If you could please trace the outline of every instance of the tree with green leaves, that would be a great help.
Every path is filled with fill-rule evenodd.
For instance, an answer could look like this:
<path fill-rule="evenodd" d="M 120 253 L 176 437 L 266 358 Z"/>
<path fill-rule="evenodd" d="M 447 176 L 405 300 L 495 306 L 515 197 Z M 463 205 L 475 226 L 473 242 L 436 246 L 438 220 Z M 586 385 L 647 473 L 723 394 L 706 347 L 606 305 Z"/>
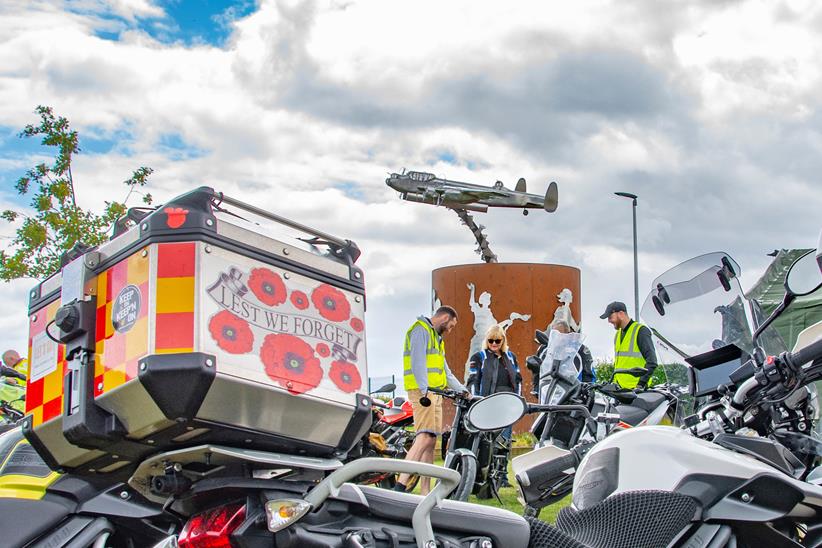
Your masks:
<path fill-rule="evenodd" d="M 0 251 L 0 278 L 6 281 L 23 277 L 45 278 L 60 269 L 60 256 L 78 243 L 94 246 L 106 241 L 115 221 L 126 212 L 126 203 L 133 193 L 141 194 L 144 204 L 152 204 L 151 194 L 140 192 L 137 188 L 145 186 L 152 169 L 140 166 L 124 183 L 129 190 L 123 202 L 106 201 L 104 210 L 99 214 L 77 206 L 76 186 L 72 171 L 72 158 L 81 151 L 77 131 L 71 130 L 68 120 L 61 116 L 55 116 L 51 107 L 40 105 L 34 111 L 41 117 L 38 125 L 27 125 L 19 134 L 20 138 L 41 137 L 41 145 L 55 148 L 56 156 L 52 165 L 41 163 L 28 170 L 14 185 L 19 196 L 30 196 L 31 211 L 4 210 L 0 215 L 6 222 L 19 223 L 11 243 Z"/>

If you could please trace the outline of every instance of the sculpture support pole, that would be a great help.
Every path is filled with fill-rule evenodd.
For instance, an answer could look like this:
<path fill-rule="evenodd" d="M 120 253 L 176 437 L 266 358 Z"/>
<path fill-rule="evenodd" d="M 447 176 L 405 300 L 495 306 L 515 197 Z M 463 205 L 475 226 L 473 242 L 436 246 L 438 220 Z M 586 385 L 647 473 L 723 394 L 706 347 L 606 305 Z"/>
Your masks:
<path fill-rule="evenodd" d="M 470 229 L 476 240 L 478 245 L 477 251 L 486 263 L 498 263 L 497 255 L 490 250 L 489 244 L 487 238 L 482 231 L 485 227 L 475 223 L 472 216 L 468 213 L 466 209 L 458 208 L 448 208 L 453 210 L 460 218 L 464 224 Z"/>

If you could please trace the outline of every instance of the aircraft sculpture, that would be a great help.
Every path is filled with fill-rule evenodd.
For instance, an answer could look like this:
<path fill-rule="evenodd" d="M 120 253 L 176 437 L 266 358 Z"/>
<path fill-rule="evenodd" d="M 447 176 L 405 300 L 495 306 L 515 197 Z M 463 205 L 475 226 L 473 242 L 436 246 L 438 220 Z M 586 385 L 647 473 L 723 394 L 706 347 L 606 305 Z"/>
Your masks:
<path fill-rule="evenodd" d="M 402 199 L 409 201 L 447 207 L 456 210 L 461 209 L 482 212 L 487 212 L 488 207 L 523 208 L 523 214 L 528 215 L 528 209 L 535 208 L 543 209 L 547 212 L 555 211 L 558 204 L 558 192 L 556 182 L 551 182 L 544 196 L 527 193 L 525 178 L 519 179 L 514 190 L 506 188 L 499 180 L 491 187 L 438 178 L 434 174 L 416 171 L 403 172 L 402 174 L 391 173 L 385 184 L 399 192 Z"/>

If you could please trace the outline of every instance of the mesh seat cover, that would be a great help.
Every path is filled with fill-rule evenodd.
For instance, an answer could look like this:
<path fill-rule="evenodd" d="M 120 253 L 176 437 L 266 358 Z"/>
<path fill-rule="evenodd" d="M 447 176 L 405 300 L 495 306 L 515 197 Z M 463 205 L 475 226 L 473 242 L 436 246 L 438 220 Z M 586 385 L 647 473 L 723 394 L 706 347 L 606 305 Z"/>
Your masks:
<path fill-rule="evenodd" d="M 590 548 L 638 548 L 665 547 L 690 523 L 697 509 L 697 503 L 689 496 L 663 491 L 634 491 L 615 495 L 592 507 L 579 511 L 569 508 L 562 508 L 557 517 L 556 528 L 563 532 L 584 546 Z"/>
<path fill-rule="evenodd" d="M 537 518 L 526 518 L 530 526 L 531 533 L 528 547 L 531 548 L 587 548 L 568 535 Z"/>

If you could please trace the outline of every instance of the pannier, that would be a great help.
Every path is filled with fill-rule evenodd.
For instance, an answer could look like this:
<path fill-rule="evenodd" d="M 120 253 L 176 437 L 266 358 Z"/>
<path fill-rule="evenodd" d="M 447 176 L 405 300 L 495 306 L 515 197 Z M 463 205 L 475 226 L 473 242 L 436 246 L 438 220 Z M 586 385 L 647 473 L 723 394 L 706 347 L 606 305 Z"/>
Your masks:
<path fill-rule="evenodd" d="M 137 223 L 128 230 L 119 224 L 111 241 L 92 249 L 77 250 L 60 271 L 30 291 L 29 379 L 27 388 L 25 436 L 52 468 L 87 475 L 125 473 L 150 453 L 209 443 L 317 457 L 341 457 L 366 433 L 370 421 L 364 323 L 365 299 L 363 272 L 354 264 L 360 253 L 356 245 L 275 215 L 202 187 L 147 213 L 132 209 L 128 215 Z M 264 223 L 303 235 L 303 244 L 283 237 L 281 242 L 260 229 Z M 253 224 L 246 216 L 263 220 Z"/>

